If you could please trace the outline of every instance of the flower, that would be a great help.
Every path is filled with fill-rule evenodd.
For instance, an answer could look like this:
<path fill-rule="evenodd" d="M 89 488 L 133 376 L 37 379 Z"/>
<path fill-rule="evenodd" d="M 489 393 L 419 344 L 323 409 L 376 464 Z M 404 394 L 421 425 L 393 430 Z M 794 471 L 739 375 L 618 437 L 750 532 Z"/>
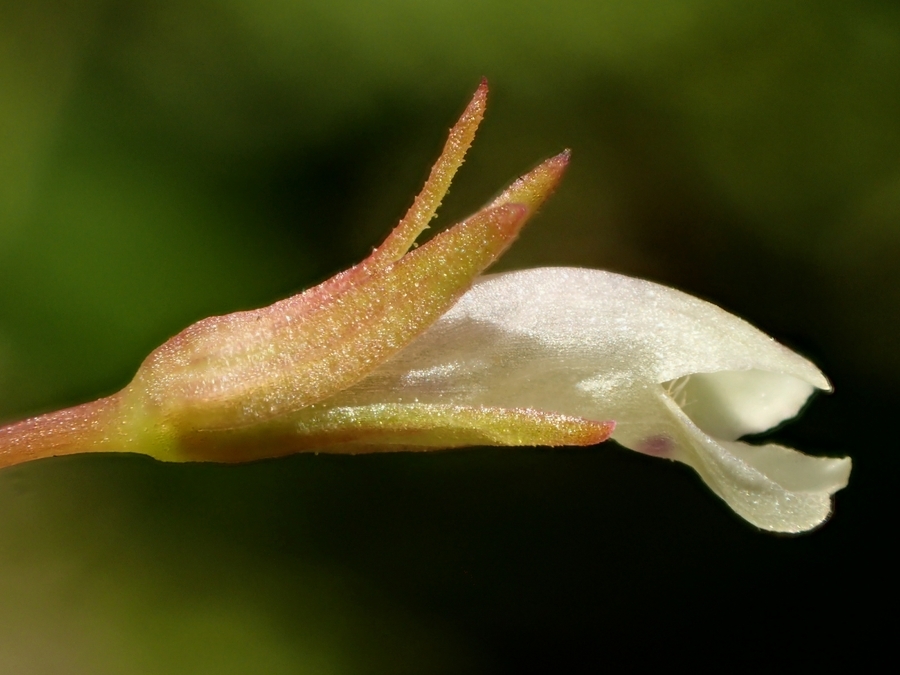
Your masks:
<path fill-rule="evenodd" d="M 739 319 L 707 303 L 662 286 L 593 270 L 543 269 L 477 278 L 512 242 L 528 218 L 554 189 L 568 163 L 568 151 L 548 160 L 510 186 L 486 207 L 411 252 L 410 248 L 436 212 L 472 140 L 485 110 L 487 87 L 483 81 L 450 136 L 423 189 L 400 224 L 366 260 L 307 291 L 262 309 L 206 319 L 190 326 L 150 354 L 126 389 L 112 396 L 0 428 L 0 466 L 77 452 L 141 452 L 162 460 L 239 462 L 303 451 L 356 452 L 490 445 L 592 445 L 612 437 L 631 449 L 688 463 L 744 518 L 764 529 L 796 533 L 816 526 L 830 514 L 830 495 L 847 483 L 850 459 L 818 459 L 773 444 L 757 448 L 736 441 L 741 435 L 765 430 L 796 413 L 815 388 L 830 388 L 818 369 Z"/>

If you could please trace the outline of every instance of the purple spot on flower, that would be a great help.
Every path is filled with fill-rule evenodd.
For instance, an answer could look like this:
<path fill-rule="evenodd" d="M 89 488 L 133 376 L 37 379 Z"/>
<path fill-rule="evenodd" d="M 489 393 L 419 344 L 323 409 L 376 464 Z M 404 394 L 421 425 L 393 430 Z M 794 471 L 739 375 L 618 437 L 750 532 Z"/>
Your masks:
<path fill-rule="evenodd" d="M 645 454 L 658 457 L 666 457 L 670 456 L 674 447 L 672 439 L 664 435 L 650 436 L 639 443 L 637 450 Z"/>

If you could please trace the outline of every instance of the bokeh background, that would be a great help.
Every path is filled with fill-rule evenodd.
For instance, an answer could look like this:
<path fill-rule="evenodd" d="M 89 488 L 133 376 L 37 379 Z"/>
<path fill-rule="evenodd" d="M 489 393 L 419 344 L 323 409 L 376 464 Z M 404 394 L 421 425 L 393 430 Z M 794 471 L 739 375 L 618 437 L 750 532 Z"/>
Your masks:
<path fill-rule="evenodd" d="M 0 472 L 0 671 L 14 673 L 513 673 L 604 664 L 633 637 L 646 645 L 679 631 L 693 632 L 699 650 L 713 623 L 737 636 L 759 628 L 766 646 L 782 638 L 829 656 L 846 648 L 819 641 L 862 621 L 859 598 L 893 591 L 895 509 L 900 307 L 900 7 L 875 1 L 684 0 L 421 1 L 185 0 L 0 0 L 0 420 L 7 421 L 105 395 L 125 385 L 147 352 L 196 319 L 272 303 L 360 260 L 403 214 L 443 144 L 445 134 L 483 75 L 493 85 L 488 117 L 439 219 L 448 224 L 483 204 L 509 180 L 567 146 L 574 159 L 563 186 L 498 266 L 586 265 L 642 276 L 712 299 L 818 362 L 837 387 L 774 437 L 812 453 L 853 456 L 855 470 L 830 523 L 811 535 L 788 538 L 759 533 L 731 513 L 689 470 L 607 445 L 584 449 L 482 449 L 438 454 L 353 457 L 299 456 L 236 467 L 161 464 L 139 456 L 77 456 L 19 466 Z"/>

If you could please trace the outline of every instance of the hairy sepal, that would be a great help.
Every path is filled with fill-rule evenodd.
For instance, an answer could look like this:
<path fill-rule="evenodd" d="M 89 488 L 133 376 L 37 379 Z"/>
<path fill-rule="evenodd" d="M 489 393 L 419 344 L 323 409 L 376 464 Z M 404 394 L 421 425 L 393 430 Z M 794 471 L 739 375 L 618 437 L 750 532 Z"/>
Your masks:
<path fill-rule="evenodd" d="M 325 404 L 310 407 L 258 428 L 217 431 L 200 431 L 186 435 L 181 442 L 180 451 L 186 459 L 214 459 L 224 462 L 239 462 L 306 451 L 352 454 L 391 451 L 423 451 L 474 446 L 534 446 L 593 445 L 606 440 L 614 428 L 614 422 L 602 422 L 535 409 L 473 406 L 386 403 L 361 406 L 329 406 Z"/>
<path fill-rule="evenodd" d="M 296 317 L 290 299 L 264 309 L 207 319 L 194 325 L 155 351 L 141 368 L 132 387 L 143 395 L 145 404 L 176 429 L 221 429 L 250 426 L 302 409 L 347 388 L 412 341 L 447 310 L 471 284 L 474 278 L 499 256 L 514 239 L 530 213 L 524 205 L 510 204 L 484 210 L 425 244 L 382 271 L 366 276 L 339 295 L 332 296 Z"/>

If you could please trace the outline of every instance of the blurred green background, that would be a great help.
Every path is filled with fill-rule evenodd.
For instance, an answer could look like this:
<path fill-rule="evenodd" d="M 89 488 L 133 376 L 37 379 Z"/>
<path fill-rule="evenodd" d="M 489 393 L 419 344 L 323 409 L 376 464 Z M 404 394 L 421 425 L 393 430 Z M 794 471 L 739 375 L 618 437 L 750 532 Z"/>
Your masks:
<path fill-rule="evenodd" d="M 149 351 L 196 319 L 272 303 L 362 259 L 404 213 L 481 75 L 492 83 L 488 117 L 439 219 L 445 225 L 476 209 L 514 177 L 567 146 L 575 152 L 565 183 L 497 268 L 577 264 L 639 275 L 689 291 L 739 314 L 820 364 L 837 388 L 774 437 L 810 452 L 854 457 L 854 471 L 831 522 L 813 535 L 785 539 L 756 532 L 722 505 L 689 470 L 610 445 L 578 450 L 495 450 L 364 457 L 300 456 L 238 467 L 166 465 L 135 456 L 77 456 L 13 467 L 0 473 L 0 673 L 507 673 L 601 663 L 626 635 L 672 631 L 685 606 L 750 624 L 764 621 L 766 633 L 830 630 L 896 567 L 886 543 L 897 526 L 893 503 L 900 317 L 900 7 L 884 2 L 561 0 L 551 2 L 216 0 L 0 0 L 0 420 L 9 420 L 102 396 L 124 386 Z"/>

